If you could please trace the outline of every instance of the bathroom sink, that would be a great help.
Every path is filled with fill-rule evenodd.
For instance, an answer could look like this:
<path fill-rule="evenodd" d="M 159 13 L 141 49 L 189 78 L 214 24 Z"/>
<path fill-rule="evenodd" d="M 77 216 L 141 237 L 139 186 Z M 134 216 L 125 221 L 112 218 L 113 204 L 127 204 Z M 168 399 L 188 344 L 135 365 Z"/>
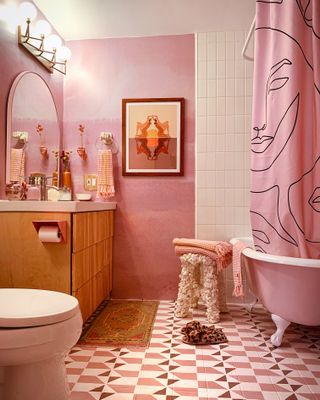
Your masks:
<path fill-rule="evenodd" d="M 89 201 L 91 202 L 77 201 L 16 201 L 0 200 L 0 212 L 78 212 L 95 211 L 112 210 L 116 209 L 116 202 L 97 202 Z"/>

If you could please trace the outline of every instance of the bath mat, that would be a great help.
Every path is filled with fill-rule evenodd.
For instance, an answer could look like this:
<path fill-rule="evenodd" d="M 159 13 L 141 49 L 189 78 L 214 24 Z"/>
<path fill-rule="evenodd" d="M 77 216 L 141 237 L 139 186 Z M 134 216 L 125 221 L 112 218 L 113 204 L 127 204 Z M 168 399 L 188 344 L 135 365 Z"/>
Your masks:
<path fill-rule="evenodd" d="M 78 344 L 99 345 L 123 347 L 133 346 L 138 347 L 148 347 L 152 331 L 154 321 L 158 306 L 158 301 L 137 301 L 115 300 L 109 300 L 101 312 L 87 328 L 85 328 Z"/>

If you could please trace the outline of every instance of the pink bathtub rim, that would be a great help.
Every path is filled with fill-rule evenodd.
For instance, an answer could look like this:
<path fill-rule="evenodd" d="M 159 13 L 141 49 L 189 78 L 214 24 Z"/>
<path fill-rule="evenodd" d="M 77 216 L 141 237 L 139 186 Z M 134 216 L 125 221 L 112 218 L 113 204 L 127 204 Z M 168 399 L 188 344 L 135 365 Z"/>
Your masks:
<path fill-rule="evenodd" d="M 291 322 L 308 326 L 320 326 L 319 289 L 320 267 L 320 260 L 289 257 L 271 255 L 255 251 L 253 248 L 245 248 L 242 252 L 243 256 L 241 264 L 246 274 L 248 281 L 248 287 L 257 298 L 271 314 L 271 317 L 276 326 L 276 331 L 270 338 L 272 344 L 277 347 L 281 345 L 284 332 Z M 251 238 L 247 237 L 243 238 L 234 238 L 230 241 L 233 245 L 238 242 L 246 243 L 249 246 L 253 246 Z"/>
<path fill-rule="evenodd" d="M 302 267 L 316 268 L 320 268 L 320 259 L 299 258 L 283 256 L 273 255 L 265 253 L 259 252 L 253 249 L 253 242 L 252 237 L 238 237 L 236 238 L 232 238 L 229 242 L 233 245 L 238 242 L 242 242 L 248 244 L 248 248 L 244 249 L 242 253 L 246 256 L 252 259 L 273 263 Z"/>

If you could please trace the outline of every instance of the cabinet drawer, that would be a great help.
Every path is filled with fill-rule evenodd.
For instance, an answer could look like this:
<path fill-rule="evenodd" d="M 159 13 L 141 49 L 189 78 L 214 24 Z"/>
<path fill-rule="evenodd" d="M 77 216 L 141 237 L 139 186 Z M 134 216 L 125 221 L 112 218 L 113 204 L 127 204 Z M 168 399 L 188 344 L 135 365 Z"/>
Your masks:
<path fill-rule="evenodd" d="M 73 214 L 73 252 L 77 252 L 85 248 L 103 240 L 113 235 L 113 211 L 101 211 L 99 212 L 77 213 Z"/>
<path fill-rule="evenodd" d="M 76 290 L 93 277 L 94 250 L 93 245 L 81 251 L 72 254 L 72 290 Z"/>
<path fill-rule="evenodd" d="M 90 281 L 86 282 L 83 286 L 72 293 L 78 300 L 82 315 L 83 321 L 86 321 L 92 313 L 93 312 L 92 295 L 92 291 L 93 291 L 91 282 Z"/>

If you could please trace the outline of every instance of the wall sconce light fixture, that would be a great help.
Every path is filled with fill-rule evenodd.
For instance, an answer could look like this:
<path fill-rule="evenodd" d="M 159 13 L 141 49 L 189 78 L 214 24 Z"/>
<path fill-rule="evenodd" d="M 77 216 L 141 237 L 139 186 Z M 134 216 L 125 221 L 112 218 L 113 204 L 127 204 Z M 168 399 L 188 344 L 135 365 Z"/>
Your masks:
<path fill-rule="evenodd" d="M 46 20 L 40 20 L 36 23 L 34 28 L 32 28 L 33 32 L 31 34 L 31 21 L 36 17 L 37 13 L 36 7 L 31 2 L 22 2 L 19 7 L 19 15 L 26 25 L 24 30 L 22 25 L 18 25 L 18 43 L 22 46 L 29 52 L 43 65 L 52 73 L 55 70 L 63 74 L 66 74 L 66 63 L 71 57 L 71 52 L 69 48 L 61 45 L 62 41 L 60 37 L 54 34 L 50 35 L 51 31 L 51 26 Z"/>

